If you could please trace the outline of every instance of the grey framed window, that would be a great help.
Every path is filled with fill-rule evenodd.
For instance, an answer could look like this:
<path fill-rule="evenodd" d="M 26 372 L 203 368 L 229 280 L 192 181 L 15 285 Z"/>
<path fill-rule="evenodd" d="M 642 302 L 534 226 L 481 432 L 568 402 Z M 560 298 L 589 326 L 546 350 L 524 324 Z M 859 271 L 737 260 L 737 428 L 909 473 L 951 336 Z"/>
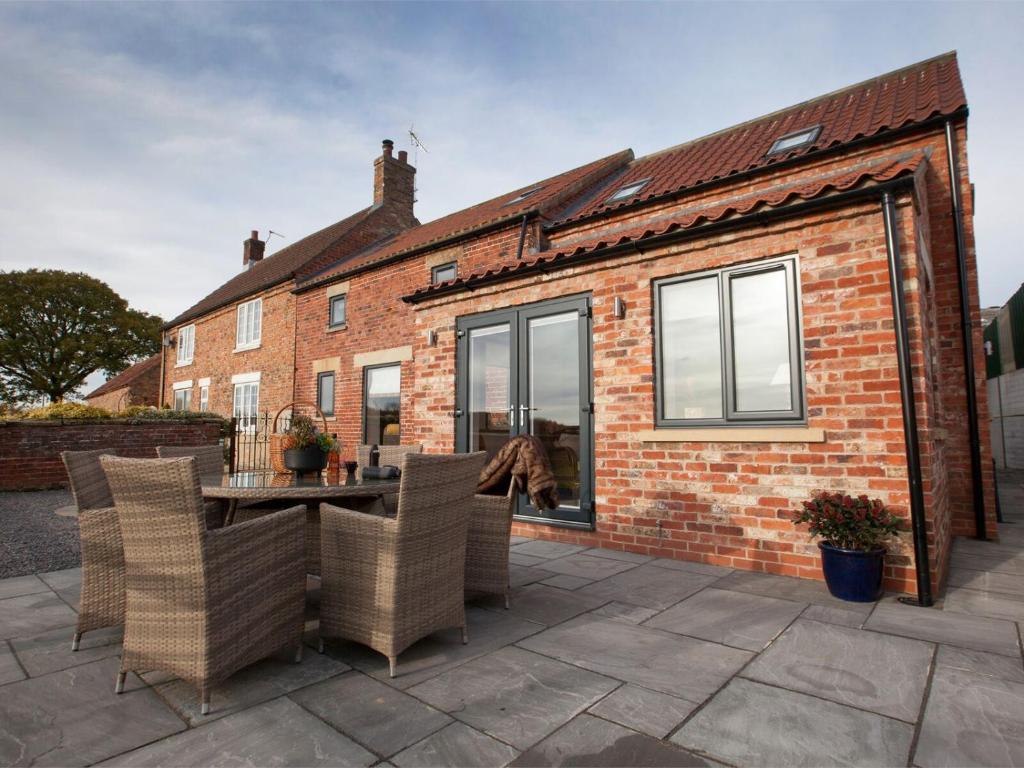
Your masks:
<path fill-rule="evenodd" d="M 347 320 L 346 314 L 347 310 L 347 295 L 341 294 L 330 298 L 329 303 L 329 327 L 345 326 Z"/>
<path fill-rule="evenodd" d="M 788 133 L 775 140 L 767 155 L 777 154 L 798 148 L 814 142 L 817 138 L 821 129 L 820 125 L 811 127 Z"/>
<path fill-rule="evenodd" d="M 363 427 L 364 443 L 368 445 L 400 445 L 400 399 L 401 367 L 399 363 L 364 367 Z"/>
<path fill-rule="evenodd" d="M 317 404 L 324 416 L 334 416 L 335 389 L 335 376 L 334 372 L 322 372 L 317 374 Z"/>
<path fill-rule="evenodd" d="M 670 427 L 708 425 L 800 423 L 805 419 L 796 258 L 788 257 L 655 281 L 656 426 Z"/>
<path fill-rule="evenodd" d="M 449 262 L 449 263 L 438 265 L 431 268 L 431 284 L 437 284 L 451 280 L 454 280 L 457 276 L 457 262 Z"/>
<path fill-rule="evenodd" d="M 635 196 L 649 183 L 650 179 L 645 179 L 627 184 L 619 188 L 606 200 L 606 204 L 623 200 L 629 199 Z"/>

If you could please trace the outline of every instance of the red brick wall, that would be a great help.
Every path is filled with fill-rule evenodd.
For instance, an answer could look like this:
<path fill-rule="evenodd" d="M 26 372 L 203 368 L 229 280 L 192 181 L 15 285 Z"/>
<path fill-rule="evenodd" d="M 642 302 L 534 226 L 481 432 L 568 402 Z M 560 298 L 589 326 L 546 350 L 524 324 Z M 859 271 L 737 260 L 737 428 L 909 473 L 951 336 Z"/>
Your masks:
<path fill-rule="evenodd" d="M 130 406 L 140 405 L 155 406 L 159 404 L 160 382 L 160 369 L 158 365 L 154 367 L 137 377 L 130 385 L 111 392 L 87 399 L 88 405 L 104 408 L 114 412 L 121 411 Z"/>
<path fill-rule="evenodd" d="M 111 447 L 118 455 L 132 457 L 155 457 L 157 445 L 200 445 L 215 444 L 219 441 L 221 425 L 215 421 L 164 421 L 143 423 L 115 420 L 89 423 L 63 423 L 55 421 L 0 421 L 0 490 L 25 490 L 67 486 L 67 476 L 59 454 L 63 451 L 88 450 Z"/>
<path fill-rule="evenodd" d="M 905 454 L 884 235 L 877 203 L 843 211 L 722 236 L 517 281 L 419 306 L 417 327 L 442 329 L 437 347 L 429 348 L 416 333 L 415 438 L 432 451 L 453 450 L 454 327 L 457 316 L 584 292 L 593 294 L 593 322 L 597 531 L 591 533 L 520 523 L 515 528 L 524 534 L 803 577 L 821 578 L 817 549 L 788 520 L 799 502 L 820 488 L 879 496 L 904 516 L 908 506 Z M 788 253 L 799 253 L 809 426 L 825 429 L 824 443 L 703 443 L 641 442 L 636 433 L 653 428 L 652 279 Z M 912 554 L 907 536 L 903 552 L 888 559 L 887 586 L 913 591 Z M 908 286 L 914 291 L 915 251 L 905 244 Z M 610 314 L 615 296 L 626 300 L 627 318 L 618 321 Z M 910 198 L 901 207 L 901 226 L 910 229 Z M 921 346 L 921 326 L 912 326 L 912 345 Z M 917 375 L 914 384 L 923 391 L 924 377 Z"/>

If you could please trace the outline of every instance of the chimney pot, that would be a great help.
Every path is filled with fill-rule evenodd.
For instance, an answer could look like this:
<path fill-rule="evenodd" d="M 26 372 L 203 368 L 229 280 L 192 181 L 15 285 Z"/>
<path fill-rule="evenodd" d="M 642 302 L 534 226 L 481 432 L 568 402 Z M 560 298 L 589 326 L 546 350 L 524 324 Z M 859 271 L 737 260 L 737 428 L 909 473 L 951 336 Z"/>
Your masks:
<path fill-rule="evenodd" d="M 403 150 L 398 152 L 398 157 L 399 161 L 403 163 L 407 163 L 407 159 L 408 155 L 407 151 Z"/>
<path fill-rule="evenodd" d="M 384 139 L 382 145 L 383 155 L 387 157 L 392 157 L 394 142 L 389 139 Z"/>
<path fill-rule="evenodd" d="M 265 242 L 258 239 L 258 230 L 251 230 L 251 237 L 243 242 L 243 266 L 248 268 L 252 267 L 255 263 L 263 259 L 265 248 Z"/>

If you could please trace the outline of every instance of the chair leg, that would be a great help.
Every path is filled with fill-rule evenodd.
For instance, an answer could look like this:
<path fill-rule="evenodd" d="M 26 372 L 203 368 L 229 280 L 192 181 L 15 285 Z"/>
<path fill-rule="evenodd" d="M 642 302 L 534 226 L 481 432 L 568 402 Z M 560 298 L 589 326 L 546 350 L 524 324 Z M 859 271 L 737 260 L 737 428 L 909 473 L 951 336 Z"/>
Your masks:
<path fill-rule="evenodd" d="M 122 671 L 117 674 L 115 689 L 115 694 L 121 694 L 124 690 L 124 686 L 126 678 L 126 672 Z"/>
<path fill-rule="evenodd" d="M 325 647 L 323 638 L 322 637 L 318 639 L 318 653 L 323 655 Z"/>
<path fill-rule="evenodd" d="M 389 666 L 389 672 L 390 678 L 396 678 L 397 660 L 397 656 L 388 656 Z"/>
<path fill-rule="evenodd" d="M 303 655 L 303 646 L 301 642 L 297 645 L 294 661 L 296 664 L 301 663 Z"/>
<path fill-rule="evenodd" d="M 468 644 L 469 640 L 468 631 L 468 626 L 464 624 L 461 629 L 462 629 L 462 640 L 463 644 Z"/>
<path fill-rule="evenodd" d="M 80 641 L 83 633 L 77 632 L 73 635 L 72 647 L 72 651 L 75 652 L 79 650 L 80 645 Z"/>
<path fill-rule="evenodd" d="M 504 596 L 505 609 L 508 610 L 510 609 L 510 590 L 506 589 Z"/>
<path fill-rule="evenodd" d="M 209 688 L 204 686 L 201 690 L 201 715 L 208 715 L 210 712 L 210 701 L 211 697 Z"/>

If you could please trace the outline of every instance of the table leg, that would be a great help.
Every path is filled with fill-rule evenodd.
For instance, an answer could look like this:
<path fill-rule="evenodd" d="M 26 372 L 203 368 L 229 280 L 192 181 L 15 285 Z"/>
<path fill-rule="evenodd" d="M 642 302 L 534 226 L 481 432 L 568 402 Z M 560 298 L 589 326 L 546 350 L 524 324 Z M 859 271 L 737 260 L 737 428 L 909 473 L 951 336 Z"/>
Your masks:
<path fill-rule="evenodd" d="M 233 524 L 238 501 L 237 499 L 232 498 L 228 500 L 228 506 L 225 518 L 225 527 L 229 526 Z"/>

